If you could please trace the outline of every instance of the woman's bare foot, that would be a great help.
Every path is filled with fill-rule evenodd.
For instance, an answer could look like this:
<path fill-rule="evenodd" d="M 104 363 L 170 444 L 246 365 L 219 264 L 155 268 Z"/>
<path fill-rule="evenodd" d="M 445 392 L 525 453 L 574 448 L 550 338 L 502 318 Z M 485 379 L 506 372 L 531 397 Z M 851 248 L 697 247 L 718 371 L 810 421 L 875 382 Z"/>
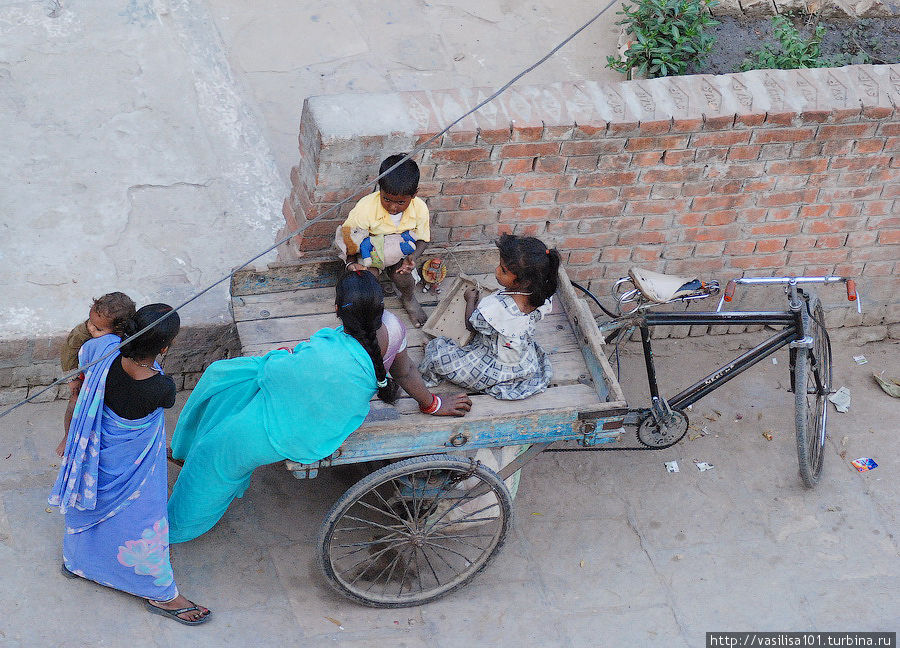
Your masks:
<path fill-rule="evenodd" d="M 189 622 L 196 622 L 210 614 L 210 610 L 202 606 L 192 602 L 180 594 L 172 600 L 164 602 L 148 600 L 148 604 L 162 610 L 171 611 L 180 609 L 197 607 L 198 609 L 184 612 L 175 616 L 180 619 Z"/>

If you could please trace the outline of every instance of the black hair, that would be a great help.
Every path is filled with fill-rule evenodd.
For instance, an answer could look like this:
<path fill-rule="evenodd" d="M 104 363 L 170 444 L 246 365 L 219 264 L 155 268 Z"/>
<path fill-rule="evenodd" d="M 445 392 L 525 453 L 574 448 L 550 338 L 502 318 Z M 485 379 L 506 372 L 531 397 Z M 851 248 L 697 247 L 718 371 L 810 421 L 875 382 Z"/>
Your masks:
<path fill-rule="evenodd" d="M 561 260 L 557 249 L 549 249 L 542 241 L 533 237 L 521 237 L 505 234 L 496 242 L 501 259 L 508 270 L 515 275 L 523 291 L 530 291 L 529 301 L 532 306 L 539 307 L 556 292 L 558 285 L 557 275 Z"/>
<path fill-rule="evenodd" d="M 376 277 L 368 271 L 345 272 L 338 280 L 336 287 L 336 297 L 337 315 L 343 324 L 345 332 L 355 338 L 369 355 L 372 361 L 378 382 L 386 381 L 386 385 L 377 389 L 378 396 L 383 402 L 392 403 L 396 401 L 398 393 L 398 384 L 387 375 L 377 337 L 377 332 L 382 325 L 382 317 L 384 309 L 382 288 Z"/>
<path fill-rule="evenodd" d="M 121 356 L 129 358 L 146 358 L 157 355 L 174 340 L 180 329 L 180 318 L 177 312 L 174 312 L 137 338 L 126 344 L 121 348 Z M 173 310 L 170 305 L 159 303 L 154 303 L 143 307 L 137 310 L 133 317 L 126 321 L 124 327 L 124 333 L 127 338 L 143 329 Z"/>
<path fill-rule="evenodd" d="M 420 169 L 414 160 L 408 159 L 395 169 L 383 177 L 379 179 L 378 183 L 381 191 L 391 194 L 406 196 L 413 196 L 417 193 L 420 177 Z M 379 175 L 383 173 L 396 164 L 403 158 L 405 154 L 396 154 L 388 157 L 380 164 Z"/>
<path fill-rule="evenodd" d="M 91 308 L 102 316 L 110 319 L 112 331 L 121 337 L 124 337 L 124 326 L 126 321 L 135 315 L 135 305 L 134 301 L 122 292 L 113 292 L 94 299 Z"/>

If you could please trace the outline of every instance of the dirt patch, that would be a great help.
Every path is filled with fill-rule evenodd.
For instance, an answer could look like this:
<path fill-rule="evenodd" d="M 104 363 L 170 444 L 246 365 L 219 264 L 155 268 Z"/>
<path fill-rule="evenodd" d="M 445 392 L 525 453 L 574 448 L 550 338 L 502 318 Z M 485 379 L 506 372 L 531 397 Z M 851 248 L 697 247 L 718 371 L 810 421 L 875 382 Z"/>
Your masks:
<path fill-rule="evenodd" d="M 895 16 L 890 18 L 821 21 L 826 30 L 821 46 L 822 58 L 840 57 L 837 63 L 843 65 L 866 63 L 880 64 L 900 62 L 900 17 Z M 738 72 L 743 61 L 766 43 L 776 44 L 771 19 L 759 19 L 749 20 L 723 16 L 716 19 L 721 23 L 711 29 L 717 40 L 713 50 L 702 65 L 690 67 L 689 73 L 721 74 Z M 790 19 L 805 37 L 810 37 L 819 21 L 813 16 L 795 16 Z"/>

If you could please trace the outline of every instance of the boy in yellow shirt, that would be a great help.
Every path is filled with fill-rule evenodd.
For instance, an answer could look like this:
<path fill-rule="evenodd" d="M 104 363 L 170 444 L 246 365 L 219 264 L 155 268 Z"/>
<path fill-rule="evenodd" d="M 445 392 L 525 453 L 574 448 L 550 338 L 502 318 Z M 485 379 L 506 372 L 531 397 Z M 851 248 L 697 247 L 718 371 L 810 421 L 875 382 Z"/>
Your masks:
<path fill-rule="evenodd" d="M 379 277 L 381 265 L 400 292 L 402 302 L 416 327 L 422 326 L 428 317 L 414 295 L 415 282 L 413 272 L 419 258 L 430 240 L 429 210 L 424 201 L 416 196 L 420 177 L 419 167 L 411 158 L 379 180 L 379 190 L 361 199 L 349 214 L 338 233 L 341 245 L 346 251 L 347 269 L 352 270 L 368 270 Z M 398 154 L 387 158 L 380 164 L 379 175 L 401 160 L 404 155 Z M 390 260 L 399 255 L 401 259 L 390 265 L 371 259 Z M 354 232 L 368 233 L 364 240 L 359 241 Z"/>

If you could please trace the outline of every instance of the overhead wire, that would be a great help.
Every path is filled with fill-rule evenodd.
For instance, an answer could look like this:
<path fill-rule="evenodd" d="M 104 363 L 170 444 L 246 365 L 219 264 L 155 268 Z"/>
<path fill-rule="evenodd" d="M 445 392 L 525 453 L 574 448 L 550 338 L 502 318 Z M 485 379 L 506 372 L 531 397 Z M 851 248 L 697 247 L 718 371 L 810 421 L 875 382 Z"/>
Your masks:
<path fill-rule="evenodd" d="M 453 121 L 439 132 L 416 146 L 400 160 L 373 179 L 356 186 L 352 193 L 323 212 L 234 268 L 226 274 L 181 303 L 159 318 L 134 334 L 124 339 L 106 354 L 90 363 L 66 373 L 43 389 L 0 412 L 0 419 L 60 384 L 67 381 L 118 352 L 124 346 L 225 281 L 231 279 L 234 274 L 303 232 L 314 223 L 337 210 L 354 197 L 367 186 L 383 178 L 443 135 L 460 122 L 496 98 L 523 77 L 545 62 L 565 45 L 596 21 L 619 0 L 610 0 L 597 14 L 568 36 L 537 61 L 514 76 L 506 83 L 485 99 Z"/>

